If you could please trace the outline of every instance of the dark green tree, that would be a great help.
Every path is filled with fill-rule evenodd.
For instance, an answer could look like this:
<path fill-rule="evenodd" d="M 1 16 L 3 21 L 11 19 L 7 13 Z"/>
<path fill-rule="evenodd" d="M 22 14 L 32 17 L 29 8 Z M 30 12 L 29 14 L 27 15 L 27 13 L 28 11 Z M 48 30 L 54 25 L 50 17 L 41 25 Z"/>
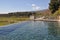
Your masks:
<path fill-rule="evenodd" d="M 60 5 L 60 1 L 59 3 L 60 0 L 50 0 L 49 7 L 49 8 L 51 11 L 53 15 L 58 9 Z"/>

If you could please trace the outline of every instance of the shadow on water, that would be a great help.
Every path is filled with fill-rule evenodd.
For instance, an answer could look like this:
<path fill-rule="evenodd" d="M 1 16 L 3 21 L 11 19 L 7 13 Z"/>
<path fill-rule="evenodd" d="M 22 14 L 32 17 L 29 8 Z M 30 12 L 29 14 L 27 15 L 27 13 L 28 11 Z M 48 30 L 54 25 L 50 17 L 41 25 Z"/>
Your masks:
<path fill-rule="evenodd" d="M 48 27 L 48 38 L 46 39 L 50 40 L 48 39 L 53 40 L 60 40 L 60 24 L 59 26 L 60 22 L 46 22 L 46 23 Z"/>

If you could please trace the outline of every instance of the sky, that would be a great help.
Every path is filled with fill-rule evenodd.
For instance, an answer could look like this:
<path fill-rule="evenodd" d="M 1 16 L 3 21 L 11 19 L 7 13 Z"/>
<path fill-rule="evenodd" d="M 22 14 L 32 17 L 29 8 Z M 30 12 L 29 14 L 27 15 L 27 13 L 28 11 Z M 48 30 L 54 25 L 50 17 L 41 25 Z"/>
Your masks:
<path fill-rule="evenodd" d="M 0 0 L 0 13 L 3 13 L 14 12 L 27 11 L 31 11 L 40 10 L 47 9 L 49 5 L 49 0 Z"/>

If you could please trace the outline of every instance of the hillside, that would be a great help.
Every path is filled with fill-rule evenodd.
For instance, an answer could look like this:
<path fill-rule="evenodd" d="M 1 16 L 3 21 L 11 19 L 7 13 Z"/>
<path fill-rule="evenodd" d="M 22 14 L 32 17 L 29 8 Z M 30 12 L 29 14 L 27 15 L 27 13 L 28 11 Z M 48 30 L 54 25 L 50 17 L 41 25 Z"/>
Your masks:
<path fill-rule="evenodd" d="M 43 10 L 37 11 L 36 11 L 24 12 L 13 12 L 6 14 L 0 14 L 0 17 L 9 17 L 14 16 L 18 17 L 22 16 L 26 17 L 25 16 L 29 17 L 30 15 L 39 14 L 45 15 L 50 14 L 51 14 L 50 10 L 46 9 Z"/>

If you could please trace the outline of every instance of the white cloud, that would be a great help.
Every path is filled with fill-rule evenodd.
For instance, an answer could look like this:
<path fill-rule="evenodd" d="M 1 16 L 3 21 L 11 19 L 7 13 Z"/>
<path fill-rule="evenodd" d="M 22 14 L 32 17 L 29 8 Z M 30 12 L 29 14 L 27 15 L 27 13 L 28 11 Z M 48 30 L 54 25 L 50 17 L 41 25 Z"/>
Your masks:
<path fill-rule="evenodd" d="M 38 6 L 37 5 L 36 10 L 40 10 L 40 7 Z"/>
<path fill-rule="evenodd" d="M 33 4 L 32 5 L 33 10 L 35 10 L 36 6 L 37 5 Z"/>
<path fill-rule="evenodd" d="M 32 3 L 32 7 L 35 7 L 37 5 L 33 4 Z"/>
<path fill-rule="evenodd" d="M 34 10 L 40 10 L 40 7 L 34 4 L 32 4 L 33 11 Z"/>

